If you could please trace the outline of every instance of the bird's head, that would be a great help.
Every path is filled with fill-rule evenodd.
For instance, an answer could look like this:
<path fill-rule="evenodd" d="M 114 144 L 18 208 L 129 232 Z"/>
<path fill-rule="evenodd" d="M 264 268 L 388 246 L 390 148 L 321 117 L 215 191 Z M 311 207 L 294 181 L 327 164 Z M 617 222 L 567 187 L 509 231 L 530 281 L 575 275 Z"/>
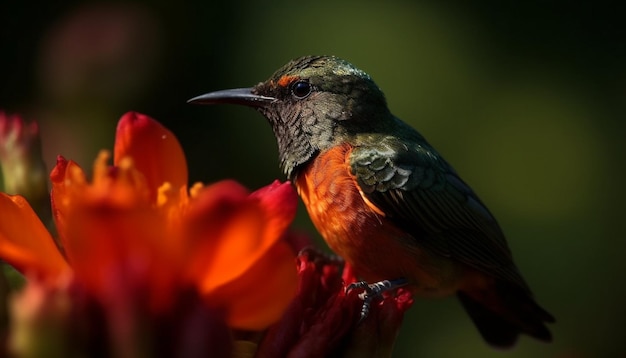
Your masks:
<path fill-rule="evenodd" d="M 272 127 L 277 140 L 282 169 L 291 180 L 300 167 L 321 152 L 341 143 L 354 141 L 358 134 L 377 132 L 388 125 L 391 117 L 383 93 L 367 74 L 346 61 L 332 56 L 306 56 L 291 61 L 278 70 L 267 80 L 253 87 L 212 92 L 190 99 L 189 103 L 208 104 L 228 103 L 249 106 L 255 108 L 267 118 Z"/>

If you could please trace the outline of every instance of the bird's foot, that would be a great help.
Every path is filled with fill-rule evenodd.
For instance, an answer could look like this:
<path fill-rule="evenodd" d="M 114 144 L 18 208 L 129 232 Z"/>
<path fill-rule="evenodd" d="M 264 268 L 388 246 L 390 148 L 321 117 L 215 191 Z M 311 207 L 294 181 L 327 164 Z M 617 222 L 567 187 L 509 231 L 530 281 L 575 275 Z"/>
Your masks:
<path fill-rule="evenodd" d="M 370 307 L 373 300 L 382 296 L 383 293 L 405 285 L 407 284 L 407 280 L 404 277 L 399 279 L 391 280 L 384 280 L 370 284 L 365 281 L 361 281 L 352 283 L 346 287 L 346 292 L 349 292 L 355 289 L 361 289 L 364 291 L 357 296 L 363 300 L 360 316 L 359 323 L 363 321 L 369 314 Z"/>

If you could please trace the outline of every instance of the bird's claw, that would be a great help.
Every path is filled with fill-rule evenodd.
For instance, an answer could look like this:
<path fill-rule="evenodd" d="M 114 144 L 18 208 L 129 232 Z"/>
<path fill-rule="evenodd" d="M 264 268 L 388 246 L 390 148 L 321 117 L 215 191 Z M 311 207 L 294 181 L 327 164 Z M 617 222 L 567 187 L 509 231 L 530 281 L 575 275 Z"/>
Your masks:
<path fill-rule="evenodd" d="M 363 321 L 369 314 L 371 304 L 374 299 L 382 296 L 383 292 L 389 291 L 406 284 L 406 279 L 402 279 L 395 280 L 385 280 L 369 284 L 365 281 L 361 281 L 352 283 L 346 287 L 346 292 L 349 292 L 355 289 L 362 289 L 363 291 L 357 296 L 364 301 L 361 309 L 359 323 Z"/>

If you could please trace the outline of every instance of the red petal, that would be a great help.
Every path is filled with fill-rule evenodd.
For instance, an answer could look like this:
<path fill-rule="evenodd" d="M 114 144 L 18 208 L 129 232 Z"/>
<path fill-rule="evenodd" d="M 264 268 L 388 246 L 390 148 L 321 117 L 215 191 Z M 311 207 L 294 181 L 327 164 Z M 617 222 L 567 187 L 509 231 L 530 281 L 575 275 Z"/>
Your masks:
<path fill-rule="evenodd" d="M 0 193 L 0 238 L 0 257 L 24 274 L 34 273 L 53 280 L 69 268 L 67 264 L 50 235 L 27 202 L 22 196 L 11 196 Z"/>
<path fill-rule="evenodd" d="M 361 301 L 358 297 L 358 293 L 354 291 L 347 295 L 341 283 L 341 273 L 338 261 L 333 260 L 313 249 L 305 249 L 298 256 L 298 276 L 299 280 L 297 294 L 280 321 L 269 330 L 259 348 L 256 357 L 307 356 L 330 356 L 345 337 L 357 323 Z"/>
<path fill-rule="evenodd" d="M 386 295 L 382 301 L 376 302 L 371 306 L 370 315 L 351 332 L 348 344 L 344 346 L 345 352 L 351 356 L 368 357 L 392 356 L 394 344 L 401 326 L 406 311 L 411 307 L 413 300 L 410 291 L 400 288 L 397 292 Z"/>
<path fill-rule="evenodd" d="M 188 177 L 186 160 L 182 148 L 173 133 L 152 118 L 136 112 L 127 112 L 120 120 L 117 128 L 114 155 L 114 165 L 118 165 L 121 160 L 126 157 L 132 157 L 135 167 L 145 176 L 151 195 L 152 201 L 156 200 L 158 188 L 167 181 L 176 189 L 187 184 Z"/>
<path fill-rule="evenodd" d="M 297 295 L 281 320 L 268 331 L 259 347 L 256 358 L 284 356 L 313 356 L 317 357 L 332 356 L 377 357 L 390 355 L 405 312 L 413 302 L 409 291 L 400 289 L 395 295 L 389 294 L 382 300 L 373 301 L 369 315 L 363 322 L 357 324 L 363 302 L 359 297 L 359 289 L 345 293 L 345 286 L 341 284 L 341 273 L 338 264 L 312 249 L 302 250 L 298 257 L 299 269 L 299 285 Z M 343 274 L 344 278 L 352 279 L 352 271 L 349 267 Z"/>

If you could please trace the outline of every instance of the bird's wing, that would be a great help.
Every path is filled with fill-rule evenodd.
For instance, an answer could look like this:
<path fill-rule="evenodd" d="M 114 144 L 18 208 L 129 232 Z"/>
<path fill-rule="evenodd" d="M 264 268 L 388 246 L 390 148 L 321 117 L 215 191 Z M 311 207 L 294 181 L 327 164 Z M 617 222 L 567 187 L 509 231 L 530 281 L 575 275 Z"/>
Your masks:
<path fill-rule="evenodd" d="M 457 260 L 489 274 L 517 284 L 523 288 L 527 286 L 513 263 L 511 254 L 501 230 L 493 216 L 471 189 L 441 157 L 427 144 L 410 144 L 395 137 L 390 136 L 369 145 L 354 147 L 350 156 L 351 170 L 365 198 L 383 212 L 387 218 L 411 234 L 415 239 L 417 244 L 429 249 L 435 253 Z"/>

